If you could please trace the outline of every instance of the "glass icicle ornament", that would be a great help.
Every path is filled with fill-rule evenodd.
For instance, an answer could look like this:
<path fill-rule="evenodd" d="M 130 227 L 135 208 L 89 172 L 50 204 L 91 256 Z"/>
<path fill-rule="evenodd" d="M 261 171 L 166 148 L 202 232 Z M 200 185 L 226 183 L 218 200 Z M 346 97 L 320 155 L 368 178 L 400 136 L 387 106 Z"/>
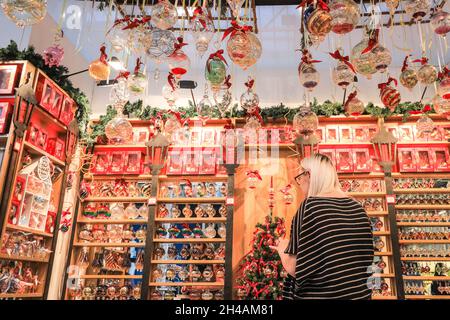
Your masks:
<path fill-rule="evenodd" d="M 201 7 L 197 7 L 194 11 L 190 23 L 190 28 L 193 36 L 195 40 L 196 49 L 200 57 L 203 57 L 204 53 L 208 51 L 209 44 L 212 39 L 214 35 L 215 28 L 213 22 L 205 9 Z"/>
<path fill-rule="evenodd" d="M 355 68 L 357 72 L 365 76 L 370 79 L 372 74 L 374 74 L 377 72 L 376 65 L 376 55 L 370 50 L 366 51 L 369 45 L 370 38 L 366 37 L 354 47 L 351 52 L 350 61 Z"/>
<path fill-rule="evenodd" d="M 394 88 L 390 85 L 392 82 L 397 86 L 397 80 L 391 77 L 389 77 L 386 83 L 382 83 L 378 84 L 378 88 L 380 89 L 380 97 L 383 104 L 386 107 L 391 111 L 393 112 L 400 102 L 401 98 L 401 96 L 398 90 Z"/>
<path fill-rule="evenodd" d="M 260 42 L 256 35 L 251 31 L 253 30 L 252 26 L 240 26 L 234 19 L 231 23 L 231 27 L 225 30 L 222 40 L 229 36 L 230 36 L 227 42 L 227 52 L 231 60 L 237 65 L 243 69 L 246 70 L 257 62 L 261 56 L 262 51 L 262 47 Z"/>
<path fill-rule="evenodd" d="M 406 56 L 404 60 L 399 79 L 401 84 L 405 87 L 411 90 L 413 88 L 417 85 L 418 81 L 418 77 L 416 72 L 415 70 L 408 67 L 408 62 L 409 56 Z"/>
<path fill-rule="evenodd" d="M 178 43 L 175 44 L 175 50 L 168 58 L 168 63 L 171 74 L 172 73 L 179 79 L 189 71 L 191 63 L 189 58 L 182 49 L 182 47 L 187 45 L 187 43 L 184 43 L 182 37 L 177 37 Z"/>
<path fill-rule="evenodd" d="M 223 118 L 224 118 L 232 101 L 231 84 L 230 80 L 232 76 L 228 75 L 225 80 L 224 84 L 219 88 L 217 88 L 213 89 L 213 99 L 220 113 L 222 119 Z"/>
<path fill-rule="evenodd" d="M 433 130 L 435 127 L 435 125 L 432 119 L 425 113 L 421 115 L 421 116 L 416 123 L 416 127 L 419 134 L 423 134 L 427 135 L 431 134 Z"/>
<path fill-rule="evenodd" d="M 127 48 L 128 44 L 128 40 L 130 35 L 130 30 L 127 28 L 129 23 L 129 17 L 124 19 L 120 19 L 116 20 L 111 28 L 107 32 L 105 36 L 107 41 L 111 44 L 111 48 L 116 52 L 120 52 Z"/>
<path fill-rule="evenodd" d="M 420 20 L 426 15 L 429 10 L 430 4 L 430 0 L 407 0 L 404 5 L 404 10 L 405 10 L 407 14 L 411 15 L 414 19 L 419 21 Z"/>
<path fill-rule="evenodd" d="M 375 56 L 375 67 L 380 73 L 384 73 L 388 67 L 391 63 L 392 59 L 390 51 L 386 48 L 380 44 L 377 44 L 372 50 L 372 52 Z"/>
<path fill-rule="evenodd" d="M 432 15 L 430 22 L 432 30 L 437 34 L 444 37 L 450 30 L 450 14 L 442 10 L 442 8 L 438 8 L 436 12 Z"/>
<path fill-rule="evenodd" d="M 50 67 L 55 66 L 59 66 L 64 56 L 64 51 L 63 47 L 61 47 L 60 43 L 63 36 L 63 31 L 59 29 L 56 33 L 54 37 L 54 40 L 53 45 L 46 49 L 43 56 L 44 58 L 45 64 Z"/>
<path fill-rule="evenodd" d="M 320 80 L 320 74 L 316 69 L 313 64 L 321 61 L 317 60 L 313 60 L 311 54 L 306 49 L 302 51 L 303 55 L 300 63 L 298 69 L 299 78 L 300 82 L 308 91 L 312 91 L 318 84 Z"/>
<path fill-rule="evenodd" d="M 100 49 L 101 54 L 99 59 L 92 62 L 89 66 L 88 70 L 91 77 L 97 81 L 106 80 L 110 79 L 109 78 L 110 72 L 110 67 L 107 61 L 106 48 L 103 44 Z"/>
<path fill-rule="evenodd" d="M 438 73 L 438 77 L 437 92 L 442 98 L 446 100 L 450 100 L 450 70 L 446 67 L 444 67 L 442 71 Z"/>
<path fill-rule="evenodd" d="M 248 113 L 254 113 L 255 111 L 259 106 L 259 97 L 253 90 L 254 83 L 254 79 L 250 78 L 249 78 L 245 85 L 247 88 L 246 92 L 243 93 L 240 98 L 240 104 L 243 109 Z"/>
<path fill-rule="evenodd" d="M 139 95 L 143 93 L 144 93 L 148 83 L 146 75 L 142 72 L 140 70 L 142 63 L 139 57 L 136 62 L 136 67 L 135 65 L 134 73 L 128 79 L 128 88 L 130 93 L 135 95 Z"/>
<path fill-rule="evenodd" d="M 150 59 L 151 59 L 157 63 L 160 63 L 167 60 L 167 59 L 175 50 L 175 45 L 178 41 L 172 31 L 168 30 L 163 30 L 155 28 L 151 32 L 151 43 L 149 44 L 146 52 Z"/>
<path fill-rule="evenodd" d="M 436 112 L 436 113 L 440 114 L 444 116 L 448 119 L 450 118 L 450 99 L 444 99 L 440 94 L 436 94 L 432 100 L 434 109 Z"/>
<path fill-rule="evenodd" d="M 308 6 L 304 11 L 304 16 L 303 21 L 306 28 L 308 32 L 314 35 L 319 36 L 325 36 L 331 31 L 332 27 L 332 17 L 329 11 L 330 11 L 327 5 L 323 1 L 319 1 L 316 7 L 313 5 Z"/>
<path fill-rule="evenodd" d="M 332 79 L 334 83 L 344 89 L 349 85 L 354 82 L 356 71 L 352 64 L 349 61 L 349 56 L 342 56 L 338 49 L 334 53 L 330 53 L 331 57 L 339 61 L 337 66 L 333 69 L 332 74 Z"/>
<path fill-rule="evenodd" d="M 159 0 L 159 2 L 152 7 L 151 18 L 153 25 L 162 30 L 166 30 L 174 26 L 177 21 L 178 17 L 178 13 L 176 7 L 171 3 L 167 0 Z"/>
<path fill-rule="evenodd" d="M 1 6 L 6 17 L 15 23 L 17 27 L 24 27 L 33 25 L 42 21 L 45 17 L 47 13 L 47 0 L 2 0 Z"/>
<path fill-rule="evenodd" d="M 331 27 L 332 25 L 332 31 L 337 34 L 345 34 L 351 32 L 355 27 L 358 23 L 360 16 L 360 12 L 359 5 L 352 0 L 333 0 L 329 6 L 330 10 L 330 14 L 332 18 Z"/>
<path fill-rule="evenodd" d="M 129 94 L 128 89 L 127 82 L 125 77 L 119 77 L 118 81 L 111 90 L 110 95 L 110 100 L 112 105 L 117 111 L 116 117 L 109 121 L 105 127 L 105 133 L 110 142 L 114 144 L 123 144 L 128 142 L 132 140 L 133 130 L 132 126 L 128 120 L 124 117 L 123 113 L 123 109 L 129 98 Z"/>
<path fill-rule="evenodd" d="M 357 98 L 357 91 L 355 90 L 354 92 L 350 93 L 344 105 L 345 114 L 348 116 L 352 116 L 356 117 L 361 115 L 364 112 L 365 108 L 364 104 L 361 100 Z"/>
<path fill-rule="evenodd" d="M 234 18 L 238 18 L 240 14 L 240 11 L 245 1 L 246 0 L 227 0 L 227 2 L 231 10 L 232 14 Z"/>
<path fill-rule="evenodd" d="M 197 113 L 198 117 L 202 120 L 203 124 L 205 124 L 207 119 L 211 119 L 213 116 L 213 105 L 208 95 L 208 88 L 207 84 L 205 84 L 205 88 L 204 95 L 202 99 L 197 105 Z"/>
<path fill-rule="evenodd" d="M 223 50 L 218 50 L 218 51 L 210 55 L 206 63 L 205 72 L 205 77 L 211 86 L 213 90 L 220 87 L 224 83 L 226 76 L 226 67 L 227 63 L 223 55 Z"/>
<path fill-rule="evenodd" d="M 178 85 L 176 81 L 175 76 L 171 73 L 169 73 L 168 78 L 168 83 L 164 85 L 162 90 L 162 94 L 164 98 L 167 102 L 170 107 L 174 106 L 176 102 L 177 99 L 178 101 L 178 90 L 177 92 Z"/>
<path fill-rule="evenodd" d="M 421 66 L 417 73 L 418 78 L 419 82 L 425 85 L 429 85 L 434 83 L 437 80 L 438 76 L 438 72 L 436 68 L 428 63 L 428 59 L 425 57 L 420 58 L 422 59 L 417 59 L 412 62 L 417 63 L 421 63 Z"/>
<path fill-rule="evenodd" d="M 293 122 L 293 128 L 296 133 L 306 135 L 313 133 L 317 130 L 319 122 L 316 114 L 311 110 L 311 106 L 305 103 L 300 107 L 298 112 L 294 115 Z"/>

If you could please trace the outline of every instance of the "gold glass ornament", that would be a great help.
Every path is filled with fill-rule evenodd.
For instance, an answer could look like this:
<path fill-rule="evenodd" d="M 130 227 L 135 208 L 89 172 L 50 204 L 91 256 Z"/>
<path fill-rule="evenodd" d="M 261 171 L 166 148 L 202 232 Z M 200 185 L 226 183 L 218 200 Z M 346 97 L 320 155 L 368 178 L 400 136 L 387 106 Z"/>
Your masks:
<path fill-rule="evenodd" d="M 330 14 L 332 18 L 331 24 L 332 28 L 331 29 L 334 33 L 339 34 L 345 34 L 351 32 L 355 27 L 358 23 L 360 16 L 360 12 L 359 5 L 352 0 L 333 0 L 329 5 L 330 10 Z"/>
<path fill-rule="evenodd" d="M 261 56 L 262 51 L 262 47 L 260 41 L 254 33 L 250 31 L 238 31 L 231 35 L 227 42 L 227 51 L 229 56 L 232 61 L 243 69 L 246 70 L 257 62 Z"/>
<path fill-rule="evenodd" d="M 407 69 L 401 72 L 399 79 L 401 84 L 405 87 L 409 89 L 411 89 L 415 87 L 418 82 L 418 77 L 416 71 L 412 69 Z"/>
<path fill-rule="evenodd" d="M 318 36 L 323 36 L 327 34 L 331 31 L 332 27 L 332 17 L 330 13 L 324 10 L 319 7 L 315 8 L 311 5 L 304 10 L 304 24 L 309 33 Z"/>
<path fill-rule="evenodd" d="M 101 55 L 99 59 L 92 62 L 90 64 L 88 68 L 89 74 L 92 78 L 96 80 L 96 81 L 109 80 L 110 72 L 110 67 L 107 61 L 107 56 L 105 52 L 106 49 L 105 46 L 100 47 Z"/>
<path fill-rule="evenodd" d="M 436 68 L 435 67 L 431 65 L 426 63 L 419 69 L 417 73 L 419 82 L 423 84 L 428 85 L 432 84 L 436 81 L 438 76 L 438 72 Z"/>
<path fill-rule="evenodd" d="M 376 55 L 372 51 L 372 50 L 366 53 L 361 53 L 369 46 L 369 41 L 368 37 L 366 37 L 354 47 L 351 52 L 350 61 L 355 68 L 357 72 L 365 76 L 370 79 L 372 74 L 377 73 L 376 64 Z"/>
<path fill-rule="evenodd" d="M 337 66 L 333 69 L 332 74 L 332 79 L 334 83 L 344 89 L 354 81 L 355 75 L 355 74 L 348 65 L 341 61 L 339 61 Z"/>
<path fill-rule="evenodd" d="M 293 129 L 297 132 L 303 134 L 309 134 L 314 133 L 317 129 L 319 124 L 317 115 L 312 111 L 310 105 L 305 104 L 300 107 L 299 112 L 294 115 L 293 122 Z"/>
<path fill-rule="evenodd" d="M 364 112 L 365 108 L 364 104 L 361 100 L 357 98 L 356 91 L 352 93 L 351 93 L 348 98 L 344 106 L 344 108 L 346 115 L 351 116 L 358 116 L 362 114 Z"/>
<path fill-rule="evenodd" d="M 375 48 L 372 49 L 372 54 L 376 55 L 375 56 L 375 67 L 379 72 L 384 73 L 388 67 L 391 63 L 392 59 L 390 51 L 382 45 L 378 44 Z"/>

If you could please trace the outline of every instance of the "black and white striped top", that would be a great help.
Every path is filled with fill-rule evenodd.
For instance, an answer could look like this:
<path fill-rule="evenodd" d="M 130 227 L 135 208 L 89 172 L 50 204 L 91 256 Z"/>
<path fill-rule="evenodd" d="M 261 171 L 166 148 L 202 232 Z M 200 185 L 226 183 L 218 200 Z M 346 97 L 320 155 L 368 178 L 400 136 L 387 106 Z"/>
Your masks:
<path fill-rule="evenodd" d="M 309 197 L 301 205 L 292 222 L 290 241 L 285 253 L 294 254 L 297 258 L 296 263 L 295 278 L 290 276 L 285 281 L 283 291 L 283 299 L 370 299 L 371 291 L 368 286 L 368 279 L 371 274 L 370 269 L 374 259 L 373 237 L 369 219 L 363 208 L 356 200 L 349 198 Z"/>

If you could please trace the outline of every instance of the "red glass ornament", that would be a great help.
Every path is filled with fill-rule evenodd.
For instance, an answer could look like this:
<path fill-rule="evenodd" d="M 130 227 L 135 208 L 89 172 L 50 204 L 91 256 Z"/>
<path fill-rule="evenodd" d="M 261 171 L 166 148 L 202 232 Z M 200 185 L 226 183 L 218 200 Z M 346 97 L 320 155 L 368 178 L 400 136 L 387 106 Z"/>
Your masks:
<path fill-rule="evenodd" d="M 380 96 L 381 100 L 385 107 L 389 108 L 390 111 L 394 111 L 400 102 L 401 98 L 399 91 L 391 86 L 390 85 L 391 82 L 394 82 L 395 85 L 397 85 L 397 81 L 393 78 L 389 78 L 387 82 L 379 84 L 378 86 L 380 90 Z"/>

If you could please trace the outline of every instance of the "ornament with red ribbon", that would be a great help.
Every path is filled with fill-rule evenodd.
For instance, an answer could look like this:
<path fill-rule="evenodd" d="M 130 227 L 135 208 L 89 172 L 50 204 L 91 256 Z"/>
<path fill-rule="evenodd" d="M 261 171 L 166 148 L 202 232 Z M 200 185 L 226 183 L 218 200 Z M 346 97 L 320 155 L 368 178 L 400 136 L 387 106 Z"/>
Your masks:
<path fill-rule="evenodd" d="M 447 68 L 447 66 L 443 66 L 445 67 L 441 70 L 443 71 L 438 72 L 438 81 L 441 81 L 445 79 L 446 78 L 450 78 L 450 69 Z"/>
<path fill-rule="evenodd" d="M 122 29 L 124 30 L 131 30 L 143 25 L 147 24 L 151 19 L 151 17 L 150 16 L 146 16 L 141 19 L 136 18 L 133 20 L 129 20 L 127 26 Z"/>
<path fill-rule="evenodd" d="M 249 170 L 246 172 L 248 187 L 251 189 L 255 189 L 257 185 L 258 181 L 262 181 L 262 178 L 258 170 Z"/>
<path fill-rule="evenodd" d="M 361 100 L 357 98 L 357 91 L 355 90 L 354 92 L 350 93 L 344 105 L 344 109 L 346 114 L 350 116 L 355 116 L 355 117 L 359 116 L 363 113 L 365 109 L 364 104 Z"/>
<path fill-rule="evenodd" d="M 246 26 L 240 26 L 238 22 L 236 20 L 232 20 L 231 25 L 231 26 L 224 31 L 224 34 L 222 38 L 222 41 L 226 39 L 228 36 L 232 37 L 238 32 L 244 32 L 244 33 L 253 31 L 253 28 L 254 27 L 245 25 Z"/>
<path fill-rule="evenodd" d="M 299 71 L 304 64 L 311 65 L 309 64 L 319 63 L 323 61 L 317 60 L 312 59 L 312 56 L 310 52 L 306 49 L 302 50 L 302 55 L 301 62 L 299 66 Z"/>
<path fill-rule="evenodd" d="M 118 75 L 116 76 L 114 80 L 118 80 L 122 78 L 127 80 L 129 78 L 130 74 L 130 72 L 128 71 L 120 71 Z"/>
<path fill-rule="evenodd" d="M 197 19 L 201 24 L 204 27 L 202 28 L 207 28 L 206 20 L 202 18 L 204 15 L 204 11 L 202 7 L 196 7 L 193 12 L 193 19 Z"/>
<path fill-rule="evenodd" d="M 296 7 L 297 9 L 306 7 L 307 6 L 315 3 L 316 4 L 316 8 L 319 8 L 325 11 L 329 12 L 330 10 L 326 2 L 322 0 L 314 1 L 316 0 L 302 0 L 302 2 Z"/>
<path fill-rule="evenodd" d="M 342 62 L 348 66 L 353 72 L 354 73 L 356 74 L 356 71 L 354 67 L 349 61 L 349 56 L 342 56 L 339 50 L 337 50 L 333 53 L 329 53 L 331 57 L 337 60 Z"/>
<path fill-rule="evenodd" d="M 107 59 L 108 57 L 106 53 L 106 46 L 104 45 L 103 44 L 100 48 L 100 53 L 101 53 L 99 61 L 100 60 L 103 64 L 108 65 Z"/>
<path fill-rule="evenodd" d="M 280 188 L 280 192 L 283 194 L 283 198 L 285 205 L 289 205 L 293 203 L 294 198 L 290 191 L 292 189 L 292 185 L 290 184 L 287 185 L 281 189 Z"/>
<path fill-rule="evenodd" d="M 178 37 L 177 40 L 178 42 L 174 44 L 175 49 L 173 53 L 168 57 L 168 62 L 170 70 L 178 79 L 182 76 L 187 73 L 191 63 L 189 57 L 183 52 L 182 48 L 188 44 L 183 41 L 183 37 Z"/>
<path fill-rule="evenodd" d="M 264 124 L 264 121 L 261 115 L 261 110 L 259 106 L 257 106 L 251 110 L 247 110 L 247 120 L 252 117 L 256 118 L 261 125 Z"/>
<path fill-rule="evenodd" d="M 212 60 L 217 59 L 221 60 L 224 64 L 228 66 L 227 62 L 223 55 L 224 51 L 225 50 L 221 49 L 212 54 L 209 57 L 207 61 L 207 69 L 209 73 L 211 70 L 211 62 Z"/>
<path fill-rule="evenodd" d="M 427 64 L 428 63 L 428 59 L 427 57 L 423 57 L 420 59 L 416 59 L 411 62 L 416 63 L 420 63 L 422 66 Z"/>
<path fill-rule="evenodd" d="M 390 85 L 393 82 L 397 87 L 397 81 L 395 78 L 389 77 L 387 82 L 378 84 L 378 88 L 380 89 L 380 97 L 383 104 L 392 112 L 393 112 L 400 102 L 401 98 L 399 91 Z"/>
<path fill-rule="evenodd" d="M 409 57 L 412 55 L 407 55 L 404 60 L 403 63 L 400 76 L 399 75 L 399 80 L 402 85 L 403 86 L 409 89 L 411 89 L 415 87 L 418 82 L 418 76 L 415 70 L 410 68 L 409 67 L 408 63 Z"/>
<path fill-rule="evenodd" d="M 321 62 L 320 60 L 314 60 L 308 50 L 304 49 L 302 52 L 302 56 L 301 61 L 298 68 L 299 79 L 302 86 L 306 88 L 307 90 L 311 91 L 318 85 L 320 78 L 320 74 L 316 69 L 313 64 Z"/>
<path fill-rule="evenodd" d="M 379 33 L 379 29 L 375 29 L 369 36 L 368 45 L 362 52 L 362 54 L 365 54 L 371 52 L 378 44 Z"/>
<path fill-rule="evenodd" d="M 134 74 L 137 75 L 140 71 L 141 64 L 142 65 L 144 64 L 142 63 L 140 58 L 137 58 L 136 63 L 134 70 Z"/>

